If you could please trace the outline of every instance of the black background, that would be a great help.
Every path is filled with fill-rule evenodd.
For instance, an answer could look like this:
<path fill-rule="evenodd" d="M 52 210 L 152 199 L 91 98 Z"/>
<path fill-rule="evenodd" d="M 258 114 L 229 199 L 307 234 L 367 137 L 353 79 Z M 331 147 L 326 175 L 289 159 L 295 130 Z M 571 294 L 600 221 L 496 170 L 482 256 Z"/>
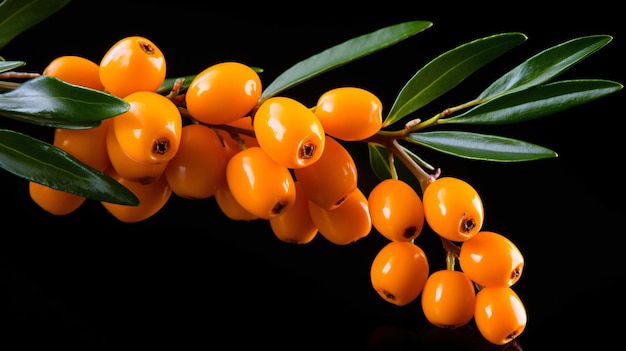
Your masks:
<path fill-rule="evenodd" d="M 217 345 L 283 348 L 345 347 L 349 349 L 386 349 L 533 350 L 564 349 L 584 344 L 611 346 L 621 344 L 619 319 L 625 308 L 621 299 L 624 189 L 620 168 L 624 150 L 621 129 L 623 91 L 544 119 L 519 125 L 480 130 L 531 141 L 559 152 L 558 159 L 512 164 L 495 164 L 464 160 L 418 149 L 426 159 L 442 169 L 444 174 L 466 179 L 478 190 L 486 208 L 485 229 L 501 232 L 515 242 L 527 259 L 523 276 L 514 287 L 527 307 L 528 327 L 514 343 L 505 347 L 494 346 L 477 337 L 471 326 L 453 332 L 435 329 L 425 322 L 418 302 L 399 308 L 379 299 L 369 284 L 369 264 L 385 242 L 376 231 L 353 245 L 335 246 L 319 236 L 313 242 L 295 247 L 275 239 L 266 221 L 232 222 L 222 215 L 213 199 L 188 201 L 173 196 L 160 213 L 142 223 L 120 224 L 97 202 L 88 201 L 73 214 L 57 218 L 44 212 L 29 199 L 26 181 L 1 171 L 3 209 L 0 217 L 4 223 L 0 240 L 0 342 L 22 345 L 79 346 L 85 349 L 160 346 L 209 348 Z M 489 7 L 475 3 L 458 6 L 448 3 L 437 5 L 380 3 L 343 5 L 316 2 L 278 6 L 269 3 L 212 5 L 192 2 L 99 2 L 73 1 L 53 16 L 15 39 L 0 51 L 5 60 L 26 60 L 25 71 L 39 72 L 58 55 L 81 55 L 98 62 L 110 45 L 127 35 L 143 35 L 154 41 L 166 55 L 169 76 L 192 75 L 219 61 L 233 60 L 264 68 L 261 78 L 265 84 L 298 61 L 348 39 L 398 22 L 427 19 L 435 25 L 410 39 L 318 77 L 285 93 L 311 106 L 322 92 L 335 86 L 358 85 L 375 92 L 388 108 L 402 85 L 422 66 L 439 54 L 476 38 L 503 32 L 523 32 L 529 40 L 468 79 L 434 106 L 432 113 L 474 97 L 494 79 L 541 50 L 581 35 L 613 34 L 613 42 L 563 74 L 560 78 L 602 78 L 624 83 L 624 26 L 617 9 L 596 1 L 578 9 L 555 6 L 550 12 L 538 5 L 506 2 Z M 433 269 L 445 267 L 444 254 L 433 233 L 426 229 L 416 241 L 426 250 Z M 349 143 L 360 170 L 360 186 L 366 193 L 376 181 L 368 167 L 364 145 Z M 23 130 L 42 138 L 51 138 L 51 130 L 2 121 L 0 127 Z"/>

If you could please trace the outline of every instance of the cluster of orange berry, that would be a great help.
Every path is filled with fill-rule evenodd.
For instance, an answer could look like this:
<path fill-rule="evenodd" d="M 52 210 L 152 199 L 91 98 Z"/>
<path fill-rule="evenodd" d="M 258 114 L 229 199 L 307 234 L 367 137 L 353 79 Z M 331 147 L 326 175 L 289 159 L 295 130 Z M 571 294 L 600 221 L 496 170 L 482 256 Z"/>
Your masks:
<path fill-rule="evenodd" d="M 473 318 L 486 340 L 502 345 L 521 333 L 527 323 L 524 306 L 511 287 L 521 276 L 523 257 L 513 243 L 500 234 L 481 230 L 484 215 L 480 197 L 470 185 L 456 178 L 447 177 L 435 179 L 426 187 L 421 197 L 408 183 L 396 178 L 380 181 L 367 196 L 358 186 L 356 163 L 341 141 L 364 141 L 382 129 L 382 103 L 374 94 L 362 88 L 344 87 L 327 90 L 311 109 L 292 98 L 277 96 L 261 99 L 262 85 L 258 73 L 249 66 L 236 62 L 222 62 L 210 66 L 195 76 L 183 94 L 178 94 L 176 87 L 167 95 L 158 92 L 166 78 L 166 60 L 159 48 L 145 37 L 131 36 L 114 43 L 98 64 L 80 56 L 61 56 L 52 61 L 42 73 L 70 83 L 109 93 L 125 100 L 131 106 L 127 112 L 102 121 L 98 127 L 87 129 L 56 129 L 53 143 L 86 164 L 111 176 L 132 191 L 140 201 L 138 206 L 100 202 L 114 217 L 123 222 L 138 222 L 151 217 L 163 207 L 172 194 L 189 199 L 214 198 L 225 216 L 235 220 L 267 219 L 277 239 L 294 244 L 306 244 L 319 234 L 334 244 L 346 245 L 367 236 L 373 228 L 390 240 L 373 259 L 370 273 L 372 286 L 385 300 L 397 305 L 407 305 L 420 295 L 424 314 L 430 322 L 440 327 L 455 328 L 467 324 Z M 430 273 L 426 255 L 414 241 L 426 223 L 448 244 L 446 248 L 461 267 Z M 30 197 L 43 209 L 55 215 L 65 215 L 77 209 L 87 199 L 30 181 Z"/>

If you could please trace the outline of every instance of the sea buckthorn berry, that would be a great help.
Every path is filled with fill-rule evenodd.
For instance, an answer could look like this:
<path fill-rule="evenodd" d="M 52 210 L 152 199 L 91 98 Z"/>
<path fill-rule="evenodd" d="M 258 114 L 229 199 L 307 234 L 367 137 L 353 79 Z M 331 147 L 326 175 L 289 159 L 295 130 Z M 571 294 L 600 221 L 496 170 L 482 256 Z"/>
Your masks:
<path fill-rule="evenodd" d="M 481 198 L 476 190 L 468 183 L 460 179 L 452 177 L 445 177 L 437 179 L 428 185 L 424 191 L 422 199 L 426 221 L 432 230 L 444 238 L 453 241 L 461 242 L 470 238 L 480 231 L 484 220 L 484 210 Z"/>
<path fill-rule="evenodd" d="M 96 63 L 84 57 L 72 55 L 68 55 L 66 56 L 60 56 L 52 60 L 44 69 L 43 74 L 44 75 L 55 77 L 67 83 L 102 91 L 104 90 L 104 87 L 100 80 L 99 73 L 99 65 Z"/>
<path fill-rule="evenodd" d="M 429 322 L 436 326 L 443 328 L 455 329 L 469 323 L 473 317 L 475 306 L 475 289 L 473 283 L 463 272 L 445 269 L 434 272 L 428 277 L 422 290 L 421 301 L 422 311 Z"/>
<path fill-rule="evenodd" d="M 422 201 L 418 193 L 409 185 L 405 182 L 399 179 L 390 178 L 383 180 L 374 186 L 369 195 L 368 200 L 368 204 L 373 226 L 377 231 L 390 240 L 397 241 L 412 241 L 421 233 L 424 223 L 424 211 Z"/>
<path fill-rule="evenodd" d="M 251 213 L 240 205 L 234 197 L 231 192 L 227 182 L 223 182 L 218 188 L 214 196 L 214 200 L 215 199 L 218 206 L 224 215 L 233 220 L 249 221 L 254 220 L 259 218 L 259 217 Z"/>
<path fill-rule="evenodd" d="M 189 86 L 185 95 L 186 108 L 191 116 L 198 121 L 209 124 L 227 124 L 245 116 L 255 107 L 261 95 L 262 87 L 260 77 L 250 66 L 237 62 L 223 62 L 208 67 L 194 77 Z"/>
<path fill-rule="evenodd" d="M 164 96 L 154 92 L 140 91 L 128 95 L 123 99 L 131 106 L 128 111 L 113 117 L 112 128 L 119 144 L 124 153 L 137 162 L 150 164 L 167 162 L 173 158 L 178 150 L 180 142 L 182 126 L 182 117 L 177 107 L 171 100 Z"/>
<path fill-rule="evenodd" d="M 112 120 L 109 118 L 101 121 L 100 125 L 92 128 L 80 129 L 74 129 L 56 128 L 54 132 L 53 144 L 58 147 L 69 153 L 85 164 L 90 166 L 100 171 L 104 171 L 110 164 L 106 143 L 107 132 Z"/>
<path fill-rule="evenodd" d="M 384 246 L 376 255 L 372 263 L 370 271 L 370 277 L 372 286 L 379 295 L 387 302 L 400 306 L 406 305 L 414 301 L 421 293 L 429 275 L 429 264 L 425 252 L 418 246 L 410 242 L 402 241 L 391 241 Z"/>
<path fill-rule="evenodd" d="M 338 207 L 346 198 L 349 194 L 357 188 L 358 174 L 357 168 L 354 160 L 348 150 L 336 140 L 331 137 L 326 137 L 325 144 L 325 150 L 316 162 L 305 167 L 294 169 L 294 173 L 297 180 L 303 184 L 303 190 L 307 198 L 320 207 L 327 209 L 332 209 Z"/>
<path fill-rule="evenodd" d="M 260 147 L 278 163 L 288 168 L 296 169 L 308 166 L 316 162 L 323 153 L 325 145 L 325 134 L 322 124 L 314 113 L 301 103 L 291 98 L 285 97 L 273 97 L 263 102 L 256 112 L 253 118 L 253 125 L 256 137 Z"/>
<path fill-rule="evenodd" d="M 361 88 L 355 87 L 339 87 L 326 92 L 319 98 L 314 110 L 314 112 L 321 122 L 327 134 L 340 139 L 350 141 L 366 139 L 379 131 L 382 126 L 382 104 L 379 98 L 371 92 Z"/>
<path fill-rule="evenodd" d="M 29 184 L 29 193 L 32 200 L 40 207 L 44 210 L 52 214 L 60 216 L 70 214 L 76 210 L 85 202 L 86 198 L 61 190 L 57 189 L 38 183 L 30 181 Z"/>
<path fill-rule="evenodd" d="M 168 162 L 154 163 L 147 163 L 139 162 L 131 158 L 122 150 L 116 137 L 113 128 L 109 127 L 106 138 L 106 143 L 107 151 L 111 166 L 120 177 L 130 181 L 137 182 L 145 185 L 154 182 L 159 179 L 167 167 Z"/>
<path fill-rule="evenodd" d="M 295 184 L 289 169 L 275 162 L 259 147 L 250 147 L 234 155 L 229 159 L 226 170 L 226 178 L 230 189 L 235 199 L 249 212 L 263 219 L 269 219 L 279 215 L 294 204 L 296 196 Z"/>
<path fill-rule="evenodd" d="M 323 209 L 309 200 L 309 211 L 311 218 L 319 233 L 330 242 L 339 245 L 347 245 L 365 237 L 370 233 L 372 227 L 371 220 L 368 209 L 367 198 L 359 188 L 350 193 L 341 205 L 332 209 Z"/>
<path fill-rule="evenodd" d="M 524 263 L 524 258 L 517 246 L 511 240 L 500 234 L 488 231 L 481 231 L 461 244 L 459 256 L 459 264 L 461 269 L 476 283 L 482 286 L 511 286 L 519 280 L 522 274 Z"/>
<path fill-rule="evenodd" d="M 140 91 L 156 92 L 165 81 L 166 73 L 166 61 L 164 55 L 159 48 L 153 42 L 146 38 L 141 36 L 130 36 L 121 39 L 109 48 L 101 60 L 99 67 L 99 74 L 100 80 L 106 91 L 113 95 L 123 98 L 132 93 Z"/>
<path fill-rule="evenodd" d="M 519 296 L 513 291 L 511 287 L 501 286 L 490 286 L 480 289 L 476 295 L 476 302 L 474 316 L 474 320 L 479 331 L 484 338 L 493 344 L 502 345 L 509 343 L 520 335 L 525 329 L 527 322 L 527 316 L 525 307 Z"/>
<path fill-rule="evenodd" d="M 163 208 L 172 194 L 172 190 L 164 176 L 159 177 L 157 180 L 149 184 L 143 184 L 126 179 L 117 174 L 113 168 L 109 167 L 105 172 L 107 174 L 131 191 L 138 199 L 140 203 L 136 206 L 105 202 L 101 200 L 101 203 L 109 213 L 122 222 L 129 223 L 139 222 L 150 218 Z"/>
<path fill-rule="evenodd" d="M 272 231 L 279 240 L 292 244 L 305 244 L 311 242 L 316 236 L 318 232 L 318 228 L 314 224 L 309 211 L 309 201 L 303 193 L 302 184 L 296 180 L 295 184 L 296 188 L 296 197 L 294 205 L 284 211 L 281 215 L 273 217 L 269 220 Z"/>
<path fill-rule="evenodd" d="M 225 149 L 215 131 L 205 125 L 197 124 L 188 124 L 182 128 L 179 148 L 176 154 L 167 164 L 164 174 L 174 193 L 178 196 L 191 199 L 201 199 L 214 196 L 217 189 L 226 179 L 226 168 L 229 158 Z"/>

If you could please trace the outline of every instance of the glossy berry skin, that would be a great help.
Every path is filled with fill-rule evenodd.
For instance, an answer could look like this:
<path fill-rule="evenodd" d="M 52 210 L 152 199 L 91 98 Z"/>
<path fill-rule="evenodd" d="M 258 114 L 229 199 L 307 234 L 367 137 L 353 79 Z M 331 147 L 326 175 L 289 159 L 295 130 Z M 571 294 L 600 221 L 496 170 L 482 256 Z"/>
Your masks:
<path fill-rule="evenodd" d="M 67 83 L 68 83 L 101 91 L 104 91 L 104 87 L 100 80 L 99 73 L 99 65 L 96 63 L 84 57 L 72 55 L 68 55 L 66 56 L 60 56 L 52 60 L 44 69 L 43 74 L 44 75 L 55 77 Z"/>
<path fill-rule="evenodd" d="M 309 212 L 312 220 L 321 235 L 329 241 L 337 245 L 346 245 L 354 242 L 367 236 L 371 231 L 372 226 L 367 203 L 367 199 L 361 190 L 357 188 L 345 198 L 341 205 L 331 209 L 325 209 L 309 201 Z"/>
<path fill-rule="evenodd" d="M 29 194 L 32 200 L 40 207 L 44 210 L 54 215 L 61 216 L 69 214 L 76 210 L 85 202 L 86 198 L 64 191 L 52 188 L 42 184 L 31 181 L 29 181 Z"/>
<path fill-rule="evenodd" d="M 121 149 L 132 159 L 140 163 L 154 164 L 167 162 L 173 158 L 178 150 L 180 143 L 182 128 L 182 117 L 177 107 L 171 100 L 164 96 L 154 92 L 140 91 L 128 95 L 123 99 L 130 104 L 130 109 L 126 112 L 113 117 L 112 127 Z"/>
<path fill-rule="evenodd" d="M 327 134 L 342 140 L 353 141 L 365 139 L 372 136 L 380 130 L 382 126 L 382 104 L 379 98 L 369 91 L 356 87 L 341 87 L 327 91 L 319 98 L 313 112 L 318 116 Z"/>
<path fill-rule="evenodd" d="M 269 219 L 279 215 L 294 204 L 296 196 L 295 184 L 291 174 L 287 168 L 277 163 L 259 147 L 250 147 L 232 156 L 228 162 L 226 170 L 226 179 L 234 198 L 249 212 L 263 219 Z"/>
<path fill-rule="evenodd" d="M 286 97 L 274 97 L 268 99 L 260 105 L 253 118 L 253 125 L 257 141 L 262 149 L 278 163 L 288 168 L 295 169 L 308 166 L 318 161 L 324 150 L 326 137 L 322 124 L 314 113 L 301 103 L 296 100 Z"/>
<path fill-rule="evenodd" d="M 294 173 L 297 180 L 303 184 L 303 190 L 307 198 L 318 206 L 327 209 L 332 209 L 338 207 L 346 198 L 353 191 L 357 188 L 358 178 L 358 171 L 354 160 L 348 150 L 338 141 L 331 137 L 326 137 L 325 144 L 325 150 L 316 162 L 305 167 L 294 169 Z"/>
<path fill-rule="evenodd" d="M 425 221 L 423 205 L 419 194 L 409 185 L 405 182 L 399 179 L 390 178 L 383 180 L 377 184 L 371 191 L 368 198 L 368 205 L 373 225 L 380 234 L 393 241 L 413 241 L 421 232 Z"/>
<path fill-rule="evenodd" d="M 511 287 L 501 286 L 483 287 L 476 295 L 476 303 L 474 315 L 474 320 L 479 331 L 485 339 L 494 344 L 503 345 L 508 343 L 517 337 L 524 331 L 527 321 L 527 316 L 525 306 L 517 294 Z"/>
<path fill-rule="evenodd" d="M 498 233 L 487 231 L 481 231 L 469 239 L 463 242 L 460 249 L 459 258 L 459 264 L 461 268 L 473 281 L 482 286 L 511 286 L 519 280 L 522 274 L 524 263 L 524 258 L 516 245 L 506 237 Z"/>
<path fill-rule="evenodd" d="M 164 174 L 174 193 L 178 196 L 190 199 L 202 199 L 214 196 L 217 189 L 226 179 L 226 168 L 229 158 L 225 149 L 215 131 L 205 125 L 195 124 L 188 124 L 182 128 L 179 148 L 175 156 L 168 162 Z"/>
<path fill-rule="evenodd" d="M 136 223 L 150 218 L 163 208 L 172 194 L 172 190 L 164 176 L 159 177 L 156 181 L 146 185 L 136 182 L 128 180 L 119 176 L 111 166 L 104 172 L 124 186 L 134 194 L 140 202 L 138 206 L 125 205 L 101 201 L 101 203 L 106 210 L 117 219 L 122 222 L 129 223 Z"/>
<path fill-rule="evenodd" d="M 419 295 L 422 291 L 429 274 L 429 264 L 425 252 L 418 246 L 406 241 L 391 241 L 384 246 L 376 255 L 371 265 L 370 274 L 371 283 L 376 292 L 387 302 L 400 306 L 404 306 L 416 300 Z"/>
<path fill-rule="evenodd" d="M 452 177 L 442 177 L 429 184 L 424 191 L 422 199 L 426 221 L 432 230 L 444 238 L 453 241 L 461 242 L 470 238 L 480 231 L 484 220 L 484 210 L 481 198 L 476 190 L 468 183 L 460 179 Z"/>
<path fill-rule="evenodd" d="M 152 183 L 159 179 L 164 172 L 169 162 L 151 163 L 139 162 L 129 156 L 122 150 L 114 131 L 110 126 L 107 133 L 106 140 L 107 153 L 111 166 L 120 177 L 130 181 L 137 182 L 144 185 Z"/>
<path fill-rule="evenodd" d="M 475 306 L 475 289 L 473 283 L 463 272 L 459 271 L 445 269 L 434 272 L 430 275 L 427 280 L 422 291 L 421 300 L 422 310 L 428 321 L 434 325 L 443 328 L 455 329 L 469 323 L 473 317 Z"/>
<path fill-rule="evenodd" d="M 296 197 L 294 205 L 284 211 L 278 216 L 272 217 L 269 221 L 272 231 L 277 238 L 284 242 L 292 244 L 305 244 L 310 242 L 317 236 L 318 230 L 311 217 L 309 210 L 309 201 L 303 192 L 303 187 L 301 183 L 297 181 L 295 182 L 296 190 Z"/>
<path fill-rule="evenodd" d="M 198 121 L 208 124 L 227 124 L 245 116 L 255 107 L 261 95 L 262 85 L 259 75 L 250 67 L 238 62 L 223 62 L 208 67 L 194 77 L 189 86 L 185 95 L 186 108 L 191 116 Z"/>
<path fill-rule="evenodd" d="M 218 206 L 224 215 L 233 220 L 245 221 L 249 221 L 259 219 L 259 217 L 251 213 L 240 205 L 234 197 L 229 187 L 227 182 L 223 182 L 218 188 L 214 196 L 215 199 Z"/>
<path fill-rule="evenodd" d="M 99 65 L 99 74 L 100 80 L 106 91 L 113 95 L 123 98 L 132 93 L 140 91 L 156 92 L 165 80 L 166 74 L 166 61 L 163 53 L 153 42 L 146 38 L 141 36 L 130 36 L 121 39 L 109 48 L 102 58 Z"/>

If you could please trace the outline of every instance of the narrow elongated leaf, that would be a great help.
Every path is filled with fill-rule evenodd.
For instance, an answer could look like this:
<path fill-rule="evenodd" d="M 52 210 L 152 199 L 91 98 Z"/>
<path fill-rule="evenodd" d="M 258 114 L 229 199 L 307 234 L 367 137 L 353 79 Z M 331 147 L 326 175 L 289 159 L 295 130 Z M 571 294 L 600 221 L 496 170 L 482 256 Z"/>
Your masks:
<path fill-rule="evenodd" d="M 70 2 L 70 0 L 5 0 L 0 3 L 0 49 L 20 34 L 30 28 L 39 23 L 62 8 Z"/>
<path fill-rule="evenodd" d="M 622 89 L 622 85 L 615 82 L 603 80 L 571 80 L 569 81 L 561 81 L 531 88 L 513 93 L 504 95 L 477 106 L 462 114 L 454 117 L 439 120 L 437 124 L 506 124 L 517 123 L 557 113 L 565 110 L 594 100 Z"/>
<path fill-rule="evenodd" d="M 512 162 L 529 161 L 557 157 L 557 153 L 547 148 L 523 141 L 504 137 L 477 133 L 457 131 L 433 131 L 431 132 L 418 132 L 409 134 L 406 140 L 412 143 L 426 147 L 437 151 L 456 156 L 469 159 L 499 162 Z"/>
<path fill-rule="evenodd" d="M 395 44 L 412 36 L 432 26 L 432 22 L 424 21 L 412 21 L 386 27 L 373 32 L 346 41 L 342 43 L 327 49 L 296 64 L 282 73 L 270 84 L 264 88 L 261 98 L 261 102 L 270 97 L 278 94 L 307 80 L 340 66 Z"/>
<path fill-rule="evenodd" d="M 391 178 L 391 172 L 389 163 L 388 158 L 388 153 L 386 148 L 382 145 L 370 142 L 368 142 L 368 146 L 369 158 L 370 167 L 377 178 L 382 180 L 383 179 Z"/>
<path fill-rule="evenodd" d="M 42 76 L 22 83 L 18 88 L 0 95 L 0 115 L 16 119 L 28 123 L 52 127 L 73 128 L 86 128 L 99 125 L 101 120 L 129 111 L 130 105 L 122 99 L 103 92 L 66 83 L 54 77 L 48 76 Z"/>
<path fill-rule="evenodd" d="M 24 66 L 25 65 L 25 61 L 0 61 L 0 72 L 4 72 L 9 71 L 18 67 Z"/>
<path fill-rule="evenodd" d="M 448 51 L 431 61 L 419 70 L 415 74 L 403 87 L 396 98 L 383 124 L 388 126 L 423 107 L 456 86 L 477 70 L 527 39 L 523 33 L 503 33 L 475 40 Z"/>
<path fill-rule="evenodd" d="M 114 179 L 103 173 L 84 164 L 66 152 L 61 149 L 32 137 L 15 131 L 0 129 L 0 166 L 6 170 L 22 178 L 91 199 L 128 205 L 138 205 L 140 200 L 129 190 Z"/>
<path fill-rule="evenodd" d="M 524 89 L 547 82 L 606 45 L 612 40 L 612 37 L 607 35 L 594 35 L 592 36 L 580 37 L 549 48 L 533 56 L 501 77 L 493 83 L 479 95 L 478 100 L 491 98 L 498 95 Z"/>

